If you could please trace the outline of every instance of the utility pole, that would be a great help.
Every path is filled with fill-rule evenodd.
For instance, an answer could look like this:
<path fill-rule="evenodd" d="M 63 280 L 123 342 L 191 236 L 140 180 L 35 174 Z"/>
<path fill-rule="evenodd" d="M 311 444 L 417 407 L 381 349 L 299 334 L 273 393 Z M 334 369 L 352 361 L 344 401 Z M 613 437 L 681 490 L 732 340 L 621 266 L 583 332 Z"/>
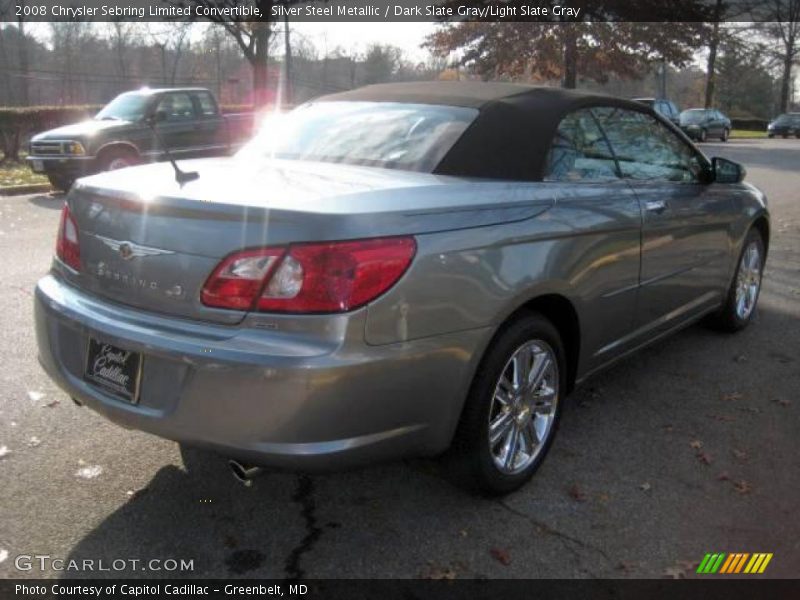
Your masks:
<path fill-rule="evenodd" d="M 285 14 L 284 19 L 284 31 L 285 53 L 284 62 L 285 72 L 284 93 L 283 106 L 290 106 L 292 102 L 292 81 L 291 77 L 292 73 L 291 64 L 291 47 L 288 14 Z"/>

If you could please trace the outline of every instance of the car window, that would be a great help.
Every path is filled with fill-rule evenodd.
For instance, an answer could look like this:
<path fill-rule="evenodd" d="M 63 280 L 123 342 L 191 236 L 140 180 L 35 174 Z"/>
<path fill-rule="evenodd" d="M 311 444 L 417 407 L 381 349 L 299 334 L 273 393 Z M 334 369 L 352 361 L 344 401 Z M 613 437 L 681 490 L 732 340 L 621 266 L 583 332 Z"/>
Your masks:
<path fill-rule="evenodd" d="M 569 114 L 560 123 L 548 154 L 545 181 L 592 181 L 618 179 L 617 165 L 610 147 L 590 109 L 582 109 Z"/>
<path fill-rule="evenodd" d="M 197 92 L 196 96 L 199 106 L 201 116 L 216 116 L 218 113 L 216 103 L 210 93 L 206 92 Z"/>
<path fill-rule="evenodd" d="M 166 121 L 170 122 L 190 120 L 195 118 L 194 106 L 189 93 L 171 93 L 165 95 L 158 104 L 156 110 L 158 112 L 163 112 L 166 116 Z"/>
<path fill-rule="evenodd" d="M 619 164 L 619 168 L 623 178 L 642 181 L 655 180 L 678 182 L 698 182 L 704 167 L 703 159 L 691 146 L 685 143 L 664 125 L 647 115 L 634 111 L 611 107 L 600 107 L 592 110 L 609 141 Z"/>

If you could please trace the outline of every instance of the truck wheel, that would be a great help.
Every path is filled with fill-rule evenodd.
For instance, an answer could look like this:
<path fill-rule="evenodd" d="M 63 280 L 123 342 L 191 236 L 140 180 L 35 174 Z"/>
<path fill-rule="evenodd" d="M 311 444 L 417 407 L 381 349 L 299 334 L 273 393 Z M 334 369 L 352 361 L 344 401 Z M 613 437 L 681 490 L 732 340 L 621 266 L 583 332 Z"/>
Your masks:
<path fill-rule="evenodd" d="M 101 171 L 111 171 L 129 167 L 138 164 L 139 158 L 137 154 L 131 150 L 119 149 L 111 149 L 102 154 L 99 161 Z"/>
<path fill-rule="evenodd" d="M 466 484 L 490 494 L 506 494 L 518 488 L 530 479 L 545 458 L 556 432 L 561 412 L 562 396 L 566 387 L 566 367 L 564 350 L 558 331 L 546 318 L 536 313 L 529 313 L 504 326 L 488 349 L 477 372 L 467 398 L 452 450 Z"/>
<path fill-rule="evenodd" d="M 724 129 L 721 137 L 721 141 L 723 142 L 727 142 L 729 138 L 729 131 L 728 129 Z"/>
<path fill-rule="evenodd" d="M 55 190 L 63 192 L 68 192 L 74 182 L 73 178 L 63 175 L 50 174 L 47 176 L 51 185 Z"/>
<path fill-rule="evenodd" d="M 701 142 L 706 142 L 707 138 L 707 133 L 706 129 L 701 129 L 700 133 L 698 135 L 698 141 Z"/>

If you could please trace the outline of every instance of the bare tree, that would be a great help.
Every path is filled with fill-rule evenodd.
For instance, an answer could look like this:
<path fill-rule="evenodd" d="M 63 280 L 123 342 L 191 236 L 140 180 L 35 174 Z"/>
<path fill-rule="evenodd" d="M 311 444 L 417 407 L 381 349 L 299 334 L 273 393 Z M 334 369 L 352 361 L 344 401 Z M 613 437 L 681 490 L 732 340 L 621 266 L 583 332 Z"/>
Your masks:
<path fill-rule="evenodd" d="M 253 0 L 253 5 L 259 9 L 261 16 L 260 21 L 248 21 L 246 17 L 222 17 L 219 12 L 208 13 L 207 19 L 222 26 L 225 30 L 237 43 L 252 69 L 253 76 L 254 104 L 261 107 L 270 101 L 268 66 L 268 59 L 274 31 L 274 24 L 278 19 L 273 13 L 273 6 L 289 6 L 306 0 Z M 241 6 L 240 0 L 162 0 L 168 3 L 185 8 L 198 6 L 214 9 L 233 9 Z"/>
<path fill-rule="evenodd" d="M 800 62 L 800 0 L 766 0 L 757 7 L 760 16 L 764 17 L 768 20 L 760 25 L 762 30 L 776 42 L 777 46 L 774 54 L 781 67 L 781 83 L 779 105 L 780 112 L 787 112 L 789 105 L 793 83 L 792 72 L 794 66 Z"/>
<path fill-rule="evenodd" d="M 148 32 L 154 44 L 160 51 L 162 83 L 172 85 L 176 83 L 178 69 L 184 50 L 190 43 L 189 34 L 193 25 L 190 21 L 181 23 L 171 23 L 166 27 L 162 28 L 150 27 Z M 172 65 L 169 64 L 170 53 L 172 57 Z"/>

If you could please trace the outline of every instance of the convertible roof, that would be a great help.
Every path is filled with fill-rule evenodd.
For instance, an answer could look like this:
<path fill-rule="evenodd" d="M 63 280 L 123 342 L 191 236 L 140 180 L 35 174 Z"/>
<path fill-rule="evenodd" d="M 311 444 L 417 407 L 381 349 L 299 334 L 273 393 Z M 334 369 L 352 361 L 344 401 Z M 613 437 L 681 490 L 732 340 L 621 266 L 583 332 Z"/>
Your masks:
<path fill-rule="evenodd" d="M 478 109 L 479 114 L 433 171 L 445 175 L 522 180 L 541 180 L 548 151 L 559 123 L 567 113 L 588 106 L 617 106 L 649 114 L 663 122 L 646 104 L 605 95 L 551 87 L 531 86 L 507 83 L 462 82 L 445 81 L 380 84 L 368 86 L 354 90 L 322 97 L 316 101 L 354 101 L 393 102 L 458 106 Z"/>

